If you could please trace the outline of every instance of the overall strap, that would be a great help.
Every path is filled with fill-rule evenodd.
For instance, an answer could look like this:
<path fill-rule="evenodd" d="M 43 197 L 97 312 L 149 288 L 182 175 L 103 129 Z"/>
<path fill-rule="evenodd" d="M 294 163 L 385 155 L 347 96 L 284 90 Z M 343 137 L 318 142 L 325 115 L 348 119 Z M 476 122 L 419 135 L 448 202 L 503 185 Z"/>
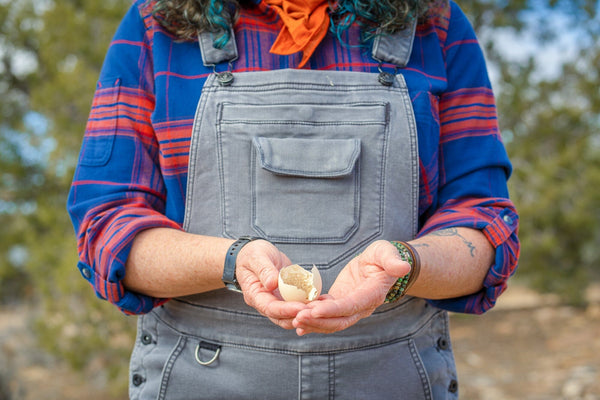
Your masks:
<path fill-rule="evenodd" d="M 403 30 L 392 34 L 387 34 L 379 32 L 374 40 L 372 52 L 372 57 L 376 60 L 382 63 L 390 63 L 399 68 L 404 68 L 408 63 L 411 55 L 416 28 L 417 23 L 416 19 Z"/>
<path fill-rule="evenodd" d="M 411 24 L 401 31 L 391 34 L 386 34 L 379 32 L 374 41 L 372 52 L 372 57 L 381 63 L 389 63 L 394 65 L 398 68 L 404 68 L 408 63 L 411 55 L 417 22 L 415 19 Z M 214 66 L 225 62 L 230 64 L 238 58 L 238 52 L 234 32 L 232 27 L 230 27 L 230 38 L 224 47 L 220 49 L 214 47 L 214 39 L 215 33 L 209 32 L 203 32 L 198 35 L 200 49 L 204 66 Z M 220 84 L 226 86 L 230 85 L 234 81 L 233 74 L 229 71 L 217 74 Z M 381 71 L 379 78 L 380 83 L 386 86 L 392 85 L 394 80 L 394 74 Z"/>
<path fill-rule="evenodd" d="M 232 27 L 230 27 L 230 37 L 225 46 L 221 49 L 215 48 L 213 44 L 214 43 L 215 33 L 209 32 L 203 32 L 198 35 L 200 49 L 201 51 L 203 63 L 206 66 L 211 66 L 213 67 L 221 63 L 230 63 L 234 61 L 238 58 L 238 52 L 234 32 Z"/>
<path fill-rule="evenodd" d="M 378 34 L 374 41 L 372 52 L 372 57 L 379 62 L 393 64 L 400 68 L 404 68 L 408 63 L 412 50 L 417 21 L 415 20 L 403 30 L 392 34 Z M 213 44 L 215 34 L 211 32 L 203 32 L 198 35 L 200 48 L 204 66 L 213 66 L 225 62 L 229 63 L 235 61 L 238 57 L 238 52 L 234 32 L 232 27 L 230 27 L 230 39 L 222 49 L 215 48 Z"/>

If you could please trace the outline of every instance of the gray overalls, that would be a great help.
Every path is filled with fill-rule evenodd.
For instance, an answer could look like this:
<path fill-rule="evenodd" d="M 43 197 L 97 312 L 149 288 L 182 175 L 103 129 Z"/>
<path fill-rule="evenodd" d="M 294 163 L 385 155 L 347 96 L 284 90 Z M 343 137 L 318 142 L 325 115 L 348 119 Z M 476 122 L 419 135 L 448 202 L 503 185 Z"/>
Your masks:
<path fill-rule="evenodd" d="M 198 104 L 191 142 L 184 229 L 193 233 L 234 238 L 246 235 L 259 236 L 271 241 L 295 263 L 319 266 L 325 293 L 345 264 L 375 239 L 408 240 L 417 234 L 418 194 L 419 183 L 416 124 L 404 76 L 353 72 L 286 70 L 212 75 L 207 79 Z M 449 338 L 447 314 L 418 298 L 404 297 L 399 302 L 379 307 L 374 314 L 342 332 L 330 335 L 312 334 L 301 337 L 277 326 L 245 304 L 241 295 L 224 289 L 172 300 L 139 319 L 137 339 L 131 361 L 130 392 L 131 399 L 409 399 L 457 399 L 456 374 Z M 411 53 L 415 25 L 396 35 L 377 38 L 372 49 L 374 59 L 404 67 Z M 233 38 L 223 51 L 212 48 L 210 35 L 199 37 L 205 65 L 231 62 L 238 55 Z"/>

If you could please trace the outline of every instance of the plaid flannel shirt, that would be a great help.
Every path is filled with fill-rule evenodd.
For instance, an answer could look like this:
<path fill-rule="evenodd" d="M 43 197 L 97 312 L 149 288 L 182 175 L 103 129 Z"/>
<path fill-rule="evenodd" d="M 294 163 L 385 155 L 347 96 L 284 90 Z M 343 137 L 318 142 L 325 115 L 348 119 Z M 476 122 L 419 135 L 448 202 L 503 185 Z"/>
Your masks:
<path fill-rule="evenodd" d="M 145 313 L 166 301 L 128 291 L 122 283 L 126 261 L 134 236 L 142 230 L 154 227 L 181 228 L 183 222 L 190 140 L 196 106 L 206 77 L 214 70 L 203 65 L 197 42 L 177 40 L 158 25 L 151 15 L 153 1 L 137 0 L 125 16 L 109 48 L 97 87 L 68 201 L 68 209 L 77 234 L 80 272 L 90 282 L 98 296 L 115 304 L 126 314 Z M 481 313 L 492 307 L 516 268 L 519 250 L 517 234 L 518 216 L 509 197 L 506 183 L 512 169 L 499 133 L 495 103 L 482 52 L 470 23 L 457 5 L 452 2 L 437 17 L 418 25 L 410 61 L 406 68 L 399 70 L 407 82 L 417 122 L 420 170 L 419 235 L 450 227 L 468 227 L 482 230 L 497 252 L 481 292 L 460 298 L 430 301 L 435 306 L 456 312 Z M 233 64 L 233 72 L 257 71 L 296 67 L 301 57 L 300 53 L 286 56 L 270 54 L 269 50 L 281 27 L 277 14 L 261 0 L 244 8 L 234 28 L 240 56 Z M 358 45 L 359 29 L 355 25 L 338 38 L 329 33 L 304 68 L 378 73 L 378 62 L 371 58 L 369 50 Z"/>

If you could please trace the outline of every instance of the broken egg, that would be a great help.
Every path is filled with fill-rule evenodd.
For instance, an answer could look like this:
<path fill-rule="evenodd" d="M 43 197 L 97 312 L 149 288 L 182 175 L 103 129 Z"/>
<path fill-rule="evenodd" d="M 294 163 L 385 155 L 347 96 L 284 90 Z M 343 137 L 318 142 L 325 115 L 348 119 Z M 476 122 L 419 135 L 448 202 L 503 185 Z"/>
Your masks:
<path fill-rule="evenodd" d="M 279 291 L 284 300 L 289 301 L 298 301 L 306 303 L 315 299 L 320 295 L 322 287 L 322 280 L 318 269 L 314 264 L 311 271 L 306 270 L 297 264 L 295 264 L 282 268 L 279 273 L 279 277 L 278 281 Z"/>

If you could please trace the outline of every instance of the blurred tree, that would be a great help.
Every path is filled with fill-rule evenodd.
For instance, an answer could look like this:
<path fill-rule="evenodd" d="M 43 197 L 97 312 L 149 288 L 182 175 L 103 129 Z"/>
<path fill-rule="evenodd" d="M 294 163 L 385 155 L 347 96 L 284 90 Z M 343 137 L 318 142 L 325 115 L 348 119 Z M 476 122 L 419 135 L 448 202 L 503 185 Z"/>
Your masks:
<path fill-rule="evenodd" d="M 538 289 L 558 293 L 571 303 L 578 304 L 584 301 L 584 290 L 591 280 L 600 277 L 600 193 L 600 81 L 596 67 L 600 59 L 600 45 L 580 50 L 575 63 L 564 66 L 560 78 L 538 82 L 535 91 L 518 89 L 501 98 L 503 111 L 511 108 L 518 101 L 523 107 L 518 110 L 505 111 L 505 127 L 514 136 L 508 147 L 513 156 L 515 169 L 512 187 L 522 218 L 522 238 L 523 246 L 521 275 Z M 531 73 L 525 72 L 519 77 L 511 71 L 503 71 L 517 83 Z"/>
<path fill-rule="evenodd" d="M 29 108 L 29 99 L 31 84 L 35 80 L 36 60 L 35 31 L 24 22 L 33 10 L 29 7 L 17 7 L 12 4 L 1 3 L 0 9 L 0 180 L 0 252 L 3 256 L 0 260 L 0 302 L 10 301 L 30 287 L 24 267 L 26 257 L 25 250 L 22 244 L 29 228 L 22 218 L 33 211 L 36 194 L 43 176 L 43 167 L 27 154 L 37 145 L 38 139 L 25 125 L 24 118 Z"/>
<path fill-rule="evenodd" d="M 496 90 L 501 128 L 515 170 L 509 186 L 521 216 L 520 238 L 523 244 L 518 276 L 538 290 L 557 293 L 573 305 L 584 302 L 584 290 L 591 281 L 600 278 L 600 164 L 600 66 L 600 4 L 595 0 L 564 1 L 559 0 L 534 2 L 517 1 L 507 2 L 472 2 L 468 10 L 476 27 L 482 32 L 487 57 L 499 74 Z M 535 53 L 518 60 L 507 58 L 500 39 L 508 32 L 526 48 L 534 49 Z M 569 48 L 551 58 L 540 57 L 542 52 L 557 51 L 551 47 L 567 34 Z M 550 60 L 554 65 L 544 64 L 539 60 Z"/>
<path fill-rule="evenodd" d="M 34 322 L 41 345 L 66 359 L 75 367 L 93 375 L 97 383 L 116 382 L 115 393 L 122 394 L 127 384 L 127 367 L 135 321 L 125 317 L 111 305 L 97 300 L 85 281 L 76 272 L 77 255 L 74 234 L 66 210 L 66 198 L 97 79 L 107 47 L 119 21 L 130 3 L 122 0 L 62 0 L 58 2 L 30 0 L 0 3 L 0 50 L 2 65 L 0 69 L 0 164 L 1 172 L 0 191 L 0 298 L 6 302 L 26 293 L 40 307 Z"/>
<path fill-rule="evenodd" d="M 127 359 L 132 341 L 134 319 L 124 317 L 112 306 L 97 299 L 75 268 L 77 260 L 74 235 L 65 210 L 66 198 L 98 75 L 106 49 L 120 19 L 131 2 L 122 0 L 17 0 L 0 2 L 0 227 L 0 302 L 12 301 L 18 296 L 34 299 L 40 307 L 36 325 L 41 344 L 69 360 L 74 366 L 107 382 L 117 382 L 116 393 L 123 393 L 126 385 Z M 591 278 L 597 277 L 600 258 L 600 73 L 600 29 L 597 0 L 530 0 L 500 1 L 479 0 L 460 3 L 478 32 L 493 70 L 502 131 L 514 166 L 511 191 L 521 215 L 522 257 L 518 275 L 541 289 L 558 292 L 572 302 L 581 301 L 581 292 Z M 542 49 L 565 31 L 550 23 L 557 15 L 576 36 L 579 52 L 554 74 L 543 74 L 546 65 L 539 65 L 537 57 L 514 60 L 506 55 L 502 46 L 509 34 Z"/>
<path fill-rule="evenodd" d="M 37 329 L 42 345 L 69 360 L 76 368 L 93 372 L 94 377 L 104 377 L 105 382 L 116 382 L 115 393 L 122 393 L 127 384 L 128 357 L 134 335 L 135 320 L 124 316 L 113 306 L 98 300 L 74 267 L 77 262 L 75 239 L 70 221 L 65 211 L 67 193 L 78 154 L 96 83 L 107 48 L 119 22 L 131 2 L 120 0 L 64 0 L 54 3 L 42 15 L 43 29 L 38 36 L 38 82 L 31 94 L 31 107 L 48 118 L 48 133 L 56 142 L 56 150 L 49 155 L 48 166 L 56 183 L 38 198 L 38 211 L 30 223 L 38 228 L 36 238 L 28 242 L 30 248 L 35 248 L 30 261 L 37 292 L 42 295 L 42 310 L 37 322 Z"/>

